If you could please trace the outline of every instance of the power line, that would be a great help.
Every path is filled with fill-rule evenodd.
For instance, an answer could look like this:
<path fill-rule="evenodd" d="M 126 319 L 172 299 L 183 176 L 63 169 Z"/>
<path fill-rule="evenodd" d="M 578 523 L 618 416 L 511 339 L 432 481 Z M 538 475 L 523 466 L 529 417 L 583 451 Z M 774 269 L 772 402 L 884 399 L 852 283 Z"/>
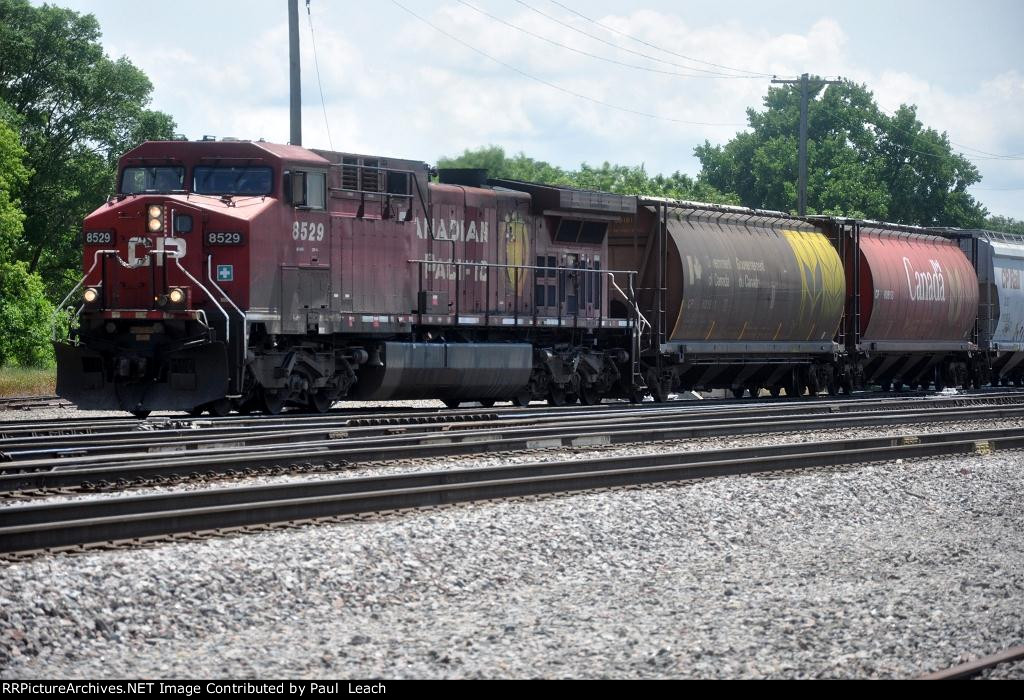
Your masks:
<path fill-rule="evenodd" d="M 756 76 L 747 76 L 716 74 L 701 75 L 690 73 L 680 73 L 673 71 L 668 71 L 620 61 L 572 47 L 536 33 L 505 20 L 475 6 L 464 0 L 456 0 L 461 4 L 478 13 L 518 31 L 566 50 L 585 56 L 628 68 L 666 75 L 684 78 L 711 79 L 752 79 L 757 80 L 762 78 Z M 679 66 L 693 70 L 702 70 L 683 66 Z M 702 71 L 707 73 L 711 71 Z"/>
<path fill-rule="evenodd" d="M 752 78 L 767 77 L 759 75 L 743 76 L 726 74 L 719 71 L 715 71 L 677 63 L 624 47 L 577 28 L 520 0 L 516 0 L 517 3 L 552 22 L 572 31 L 618 50 L 626 52 L 652 61 L 679 68 L 696 71 L 707 74 L 707 77 L 730 78 Z"/>
<path fill-rule="evenodd" d="M 717 126 L 746 127 L 746 123 L 721 123 L 688 121 L 649 113 L 610 103 L 582 94 L 526 72 L 512 65 L 500 60 L 464 41 L 459 37 L 448 32 L 403 5 L 396 0 L 390 0 L 393 4 L 410 15 L 432 28 L 439 33 L 484 57 L 524 77 L 553 89 L 583 100 L 611 109 L 652 119 L 687 125 L 704 126 Z"/>
<path fill-rule="evenodd" d="M 314 62 L 321 99 L 323 112 L 328 139 L 331 150 L 334 151 L 326 108 L 326 104 L 319 70 L 313 25 L 310 8 L 310 0 L 306 0 L 306 6 L 309 23 L 311 38 L 311 42 L 314 55 Z"/>
<path fill-rule="evenodd" d="M 1024 160 L 1021 154 L 1015 155 L 1001 155 L 989 153 L 982 150 L 961 144 L 948 139 L 945 135 L 945 140 L 951 145 L 961 148 L 975 151 L 985 155 L 961 154 L 966 158 L 973 160 L 996 160 L 1011 161 Z M 927 130 L 938 132 L 934 128 L 925 127 L 922 122 L 922 131 L 915 132 L 901 127 L 895 124 L 889 124 L 892 128 L 903 133 L 916 137 L 920 135 Z M 889 114 L 883 110 L 879 109 L 882 114 L 892 120 L 897 119 L 897 114 Z M 919 121 L 915 110 L 913 114 L 915 121 Z"/>
<path fill-rule="evenodd" d="M 555 0 L 549 0 L 554 4 L 575 15 L 606 30 L 620 35 L 659 51 L 693 62 L 711 66 L 726 70 L 743 73 L 747 73 L 753 76 L 764 78 L 772 77 L 771 73 L 752 71 L 745 69 L 735 68 L 687 56 L 651 43 L 593 19 Z M 537 10 L 521 0 L 516 0 L 516 2 L 576 31 L 571 25 L 566 24 Z"/>

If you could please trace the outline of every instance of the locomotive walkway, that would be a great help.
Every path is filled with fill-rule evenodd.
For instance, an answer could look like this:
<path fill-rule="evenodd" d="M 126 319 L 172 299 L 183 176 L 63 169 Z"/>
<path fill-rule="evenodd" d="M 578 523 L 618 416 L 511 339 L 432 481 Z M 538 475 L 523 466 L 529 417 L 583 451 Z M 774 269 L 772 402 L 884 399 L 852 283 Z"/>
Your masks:
<path fill-rule="evenodd" d="M 0 496 L 26 495 L 75 490 L 112 490 L 134 485 L 160 485 L 221 476 L 339 470 L 362 464 L 395 464 L 400 460 L 440 460 L 456 456 L 596 447 L 711 437 L 930 423 L 955 423 L 963 419 L 992 420 L 1024 418 L 1024 393 L 996 392 L 976 395 L 902 399 L 870 399 L 732 404 L 728 407 L 686 403 L 646 407 L 624 405 L 599 409 L 469 414 L 412 413 L 400 418 L 360 415 L 341 418 L 305 417 L 298 423 L 286 420 L 202 422 L 207 426 L 188 429 L 180 425 L 164 431 L 84 433 L 64 436 L 30 435 L 31 426 L 0 426 L 0 449 Z"/>
<path fill-rule="evenodd" d="M 799 470 L 1024 448 L 1024 430 L 1016 428 L 879 438 L 866 438 L 693 452 L 680 452 L 413 473 L 232 488 L 0 508 L 0 554 L 23 555 L 87 546 L 133 546 L 154 539 L 224 533 L 268 526 L 285 526 L 414 508 L 442 506 L 466 502 L 565 493 L 784 470 Z"/>

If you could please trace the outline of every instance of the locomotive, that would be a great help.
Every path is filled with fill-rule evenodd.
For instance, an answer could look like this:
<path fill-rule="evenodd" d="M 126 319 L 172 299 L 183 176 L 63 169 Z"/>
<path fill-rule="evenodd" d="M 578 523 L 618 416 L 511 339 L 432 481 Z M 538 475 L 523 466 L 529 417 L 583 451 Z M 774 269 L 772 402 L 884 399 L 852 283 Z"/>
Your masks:
<path fill-rule="evenodd" d="M 1024 380 L 1023 239 L 982 231 L 930 230 L 831 217 L 796 218 L 777 212 L 598 192 L 493 178 L 478 170 L 432 170 L 423 162 L 238 140 L 145 142 L 119 159 L 117 193 L 86 218 L 83 227 L 83 279 L 67 297 L 78 308 L 69 338 L 57 341 L 58 394 L 86 409 L 124 409 L 141 416 L 153 410 L 279 412 L 286 406 L 324 412 L 337 400 L 439 399 L 452 407 L 464 402 L 596 403 L 607 397 L 666 400 L 671 392 L 724 388 L 739 396 L 767 389 L 775 396 L 846 392 L 872 383 L 886 388 L 968 386 Z"/>

